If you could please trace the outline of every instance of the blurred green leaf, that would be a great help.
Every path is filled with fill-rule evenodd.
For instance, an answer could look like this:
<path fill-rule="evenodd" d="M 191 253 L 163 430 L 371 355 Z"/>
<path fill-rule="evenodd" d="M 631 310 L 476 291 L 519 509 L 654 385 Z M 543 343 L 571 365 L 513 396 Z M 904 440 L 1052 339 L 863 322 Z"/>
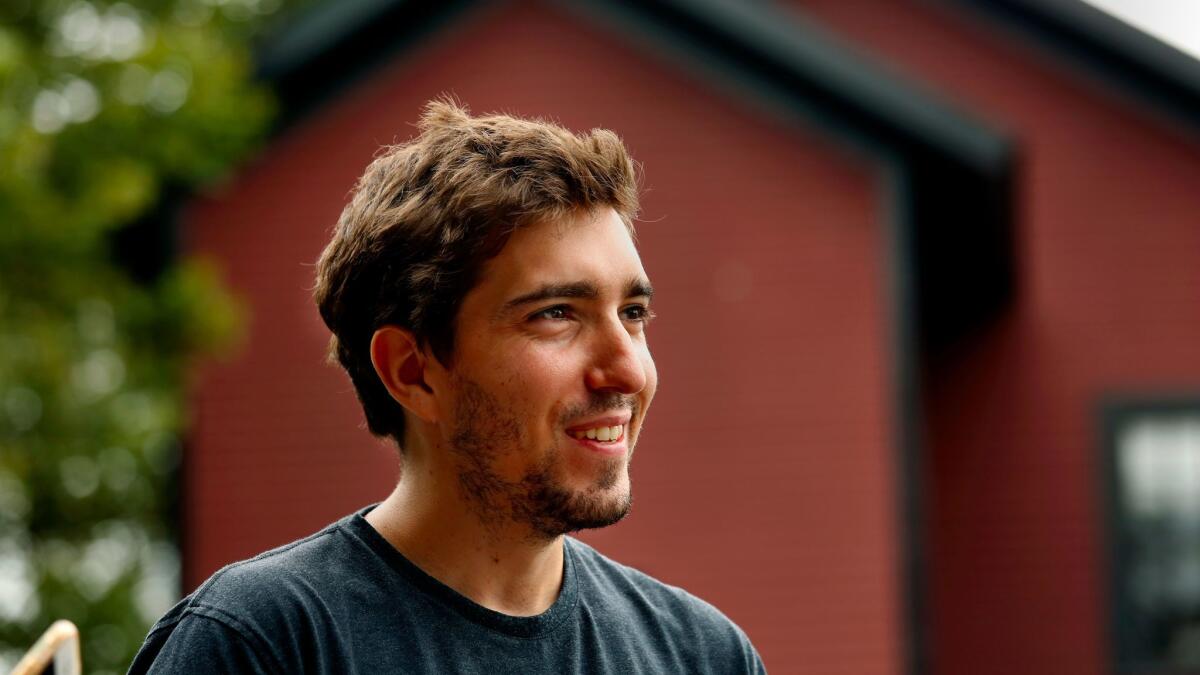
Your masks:
<path fill-rule="evenodd" d="M 173 546 L 169 488 L 185 427 L 186 369 L 197 359 L 235 347 L 245 315 L 210 263 L 188 259 L 174 261 L 152 282 L 136 282 L 112 255 L 113 234 L 142 217 L 158 202 L 164 185 L 196 185 L 221 178 L 260 143 L 275 107 L 268 91 L 251 80 L 250 40 L 285 3 L 275 0 L 146 0 L 121 2 L 78 0 L 8 0 L 0 5 L 0 672 L 6 671 L 53 619 L 68 618 L 80 626 L 87 672 L 124 672 L 148 629 L 178 593 L 178 555 Z"/>

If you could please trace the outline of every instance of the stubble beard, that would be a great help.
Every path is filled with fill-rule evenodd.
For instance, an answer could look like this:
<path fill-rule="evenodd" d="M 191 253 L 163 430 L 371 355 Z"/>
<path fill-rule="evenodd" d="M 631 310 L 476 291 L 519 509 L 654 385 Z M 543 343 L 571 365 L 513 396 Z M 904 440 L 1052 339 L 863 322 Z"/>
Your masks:
<path fill-rule="evenodd" d="M 575 531 L 607 527 L 623 519 L 632 507 L 632 492 L 628 489 L 616 496 L 608 493 L 627 473 L 628 461 L 609 463 L 590 486 L 581 490 L 570 489 L 560 483 L 562 460 L 555 448 L 548 448 L 540 462 L 517 481 L 510 481 L 497 474 L 494 465 L 503 452 L 521 447 L 521 426 L 520 418 L 474 381 L 455 376 L 459 398 L 450 447 L 457 457 L 459 466 L 458 481 L 463 496 L 485 525 L 499 525 L 503 520 L 528 525 L 532 538 L 546 540 Z M 596 395 L 584 406 L 563 412 L 564 419 L 623 408 L 632 410 L 636 418 L 636 399 L 619 394 Z"/>

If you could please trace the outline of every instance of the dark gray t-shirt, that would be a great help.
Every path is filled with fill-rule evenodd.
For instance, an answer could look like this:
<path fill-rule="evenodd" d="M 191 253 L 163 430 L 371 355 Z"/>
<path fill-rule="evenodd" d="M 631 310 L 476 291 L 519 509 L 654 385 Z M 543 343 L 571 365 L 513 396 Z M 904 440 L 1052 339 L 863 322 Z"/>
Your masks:
<path fill-rule="evenodd" d="M 676 587 L 665 585 L 634 569 L 613 562 L 576 539 L 565 539 L 563 586 L 559 597 L 547 611 L 534 617 L 512 617 L 482 607 L 418 569 L 377 533 L 363 517 L 369 508 L 345 518 L 307 538 L 221 570 L 171 610 L 152 628 L 129 673 L 479 673 L 488 675 L 550 673 L 765 673 L 765 667 L 744 633 L 714 607 Z"/>

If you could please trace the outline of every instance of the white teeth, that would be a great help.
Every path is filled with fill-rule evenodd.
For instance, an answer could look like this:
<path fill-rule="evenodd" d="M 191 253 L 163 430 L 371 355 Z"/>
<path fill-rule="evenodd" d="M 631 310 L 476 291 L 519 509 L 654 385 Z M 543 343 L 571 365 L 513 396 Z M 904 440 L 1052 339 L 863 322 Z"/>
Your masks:
<path fill-rule="evenodd" d="M 601 427 L 578 431 L 573 432 L 574 437 L 581 440 L 585 439 L 595 440 L 603 442 L 610 442 L 620 440 L 623 436 L 624 429 L 623 424 L 609 427 Z"/>

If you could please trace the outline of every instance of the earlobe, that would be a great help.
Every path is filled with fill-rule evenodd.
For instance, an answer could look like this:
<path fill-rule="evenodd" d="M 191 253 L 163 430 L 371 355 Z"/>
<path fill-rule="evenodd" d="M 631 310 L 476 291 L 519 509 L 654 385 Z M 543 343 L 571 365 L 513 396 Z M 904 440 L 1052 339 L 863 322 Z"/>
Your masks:
<path fill-rule="evenodd" d="M 433 389 L 426 380 L 426 367 L 428 360 L 410 331 L 393 325 L 380 327 L 373 335 L 370 346 L 371 360 L 377 375 L 394 399 L 413 414 L 425 421 L 432 422 L 437 418 Z"/>

